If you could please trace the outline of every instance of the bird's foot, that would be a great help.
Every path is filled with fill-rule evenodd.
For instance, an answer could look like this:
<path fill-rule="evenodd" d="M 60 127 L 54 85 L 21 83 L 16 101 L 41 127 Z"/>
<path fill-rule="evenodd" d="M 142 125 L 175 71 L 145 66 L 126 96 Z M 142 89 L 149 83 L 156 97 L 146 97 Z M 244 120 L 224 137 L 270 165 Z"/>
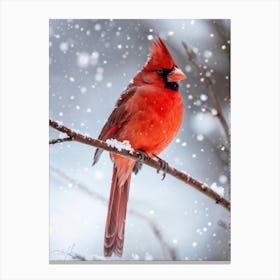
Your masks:
<path fill-rule="evenodd" d="M 148 158 L 149 158 L 149 156 L 145 151 L 141 150 L 137 150 L 137 154 L 138 154 L 139 161 L 143 161 Z"/>
<path fill-rule="evenodd" d="M 142 161 L 143 161 L 148 158 L 149 158 L 148 154 L 144 151 L 143 150 L 139 150 L 137 151 L 138 157 L 140 159 L 138 159 L 133 168 L 133 172 L 136 174 L 139 172 L 142 167 L 143 163 L 142 165 Z"/>
<path fill-rule="evenodd" d="M 138 174 L 138 173 L 141 169 L 143 164 L 139 161 L 137 161 L 134 166 L 133 168 L 133 172 L 136 174 L 134 175 Z"/>
<path fill-rule="evenodd" d="M 169 166 L 169 164 L 165 161 L 156 155 L 154 154 L 152 155 L 158 160 L 160 164 L 160 168 L 158 170 L 157 168 L 157 173 L 161 172 L 159 171 L 162 170 L 163 172 L 162 180 L 164 180 L 166 176 Z"/>

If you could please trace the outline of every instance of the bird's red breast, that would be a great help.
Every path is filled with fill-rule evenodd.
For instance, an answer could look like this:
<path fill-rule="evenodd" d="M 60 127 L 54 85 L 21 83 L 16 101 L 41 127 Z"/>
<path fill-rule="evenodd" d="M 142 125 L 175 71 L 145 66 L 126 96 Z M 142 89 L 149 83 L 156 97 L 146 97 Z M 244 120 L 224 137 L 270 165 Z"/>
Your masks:
<path fill-rule="evenodd" d="M 148 86 L 139 87 L 133 97 L 128 100 L 125 107 L 129 114 L 129 120 L 123 127 L 118 136 L 119 141 L 128 140 L 133 148 L 136 150 L 143 150 L 148 153 L 158 154 L 172 141 L 179 129 L 182 121 L 183 113 L 183 104 L 181 96 L 178 91 L 156 87 L 152 85 L 146 85 Z"/>

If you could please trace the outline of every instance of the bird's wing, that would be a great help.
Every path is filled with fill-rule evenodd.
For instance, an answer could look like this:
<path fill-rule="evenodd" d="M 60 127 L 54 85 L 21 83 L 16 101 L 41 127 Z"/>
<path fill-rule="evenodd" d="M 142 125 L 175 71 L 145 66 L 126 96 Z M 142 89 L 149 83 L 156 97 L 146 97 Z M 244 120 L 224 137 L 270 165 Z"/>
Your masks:
<path fill-rule="evenodd" d="M 127 110 L 125 104 L 126 106 L 127 101 L 134 95 L 137 90 L 137 87 L 128 87 L 122 94 L 118 100 L 115 107 L 104 126 L 98 138 L 100 140 L 104 141 L 107 139 L 112 138 L 116 138 L 119 132 L 123 126 L 128 120 L 130 116 L 130 114 Z M 95 152 L 93 161 L 93 165 L 97 162 L 103 150 L 98 148 L 97 148 Z"/>

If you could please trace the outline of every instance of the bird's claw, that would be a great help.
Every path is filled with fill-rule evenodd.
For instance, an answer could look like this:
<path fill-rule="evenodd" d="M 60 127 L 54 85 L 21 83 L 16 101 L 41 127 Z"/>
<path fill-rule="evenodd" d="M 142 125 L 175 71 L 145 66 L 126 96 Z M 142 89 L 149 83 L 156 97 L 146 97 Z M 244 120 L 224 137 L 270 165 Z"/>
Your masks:
<path fill-rule="evenodd" d="M 164 180 L 166 176 L 169 166 L 169 164 L 165 161 L 156 155 L 154 153 L 153 156 L 155 156 L 159 162 L 160 163 L 160 167 L 161 168 L 157 169 L 157 173 L 161 172 L 159 171 L 161 170 L 163 171 L 162 180 Z"/>
<path fill-rule="evenodd" d="M 159 157 L 155 154 L 152 155 L 157 159 L 160 164 L 160 167 L 157 169 L 157 173 L 161 172 L 159 171 L 161 170 L 163 171 L 162 180 L 164 180 L 166 176 L 169 166 L 169 164 L 165 161 Z M 148 154 L 144 151 L 143 150 L 139 150 L 137 151 L 138 157 L 138 162 L 142 162 L 146 159 L 150 158 Z M 140 168 L 138 168 L 137 168 L 135 164 L 135 171 L 134 169 L 135 175 L 140 170 L 141 166 L 142 164 L 139 166 Z"/>
<path fill-rule="evenodd" d="M 138 150 L 137 152 L 139 160 L 140 161 L 142 162 L 143 161 L 148 158 L 149 158 L 148 154 L 144 151 L 142 150 Z"/>
<path fill-rule="evenodd" d="M 144 151 L 143 150 L 139 150 L 137 151 L 138 159 L 135 164 L 133 168 L 133 171 L 136 175 L 139 172 L 142 167 L 143 163 L 142 163 L 145 159 L 149 158 L 148 154 Z"/>

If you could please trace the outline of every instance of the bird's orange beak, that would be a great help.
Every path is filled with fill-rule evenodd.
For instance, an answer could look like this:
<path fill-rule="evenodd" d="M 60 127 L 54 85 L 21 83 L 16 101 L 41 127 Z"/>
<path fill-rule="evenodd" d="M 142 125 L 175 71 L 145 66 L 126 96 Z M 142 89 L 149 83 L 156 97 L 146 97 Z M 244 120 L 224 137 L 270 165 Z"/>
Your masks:
<path fill-rule="evenodd" d="M 187 77 L 186 76 L 182 71 L 181 69 L 175 67 L 175 69 L 168 74 L 167 77 L 167 81 L 170 82 L 175 82 L 183 80 Z"/>

